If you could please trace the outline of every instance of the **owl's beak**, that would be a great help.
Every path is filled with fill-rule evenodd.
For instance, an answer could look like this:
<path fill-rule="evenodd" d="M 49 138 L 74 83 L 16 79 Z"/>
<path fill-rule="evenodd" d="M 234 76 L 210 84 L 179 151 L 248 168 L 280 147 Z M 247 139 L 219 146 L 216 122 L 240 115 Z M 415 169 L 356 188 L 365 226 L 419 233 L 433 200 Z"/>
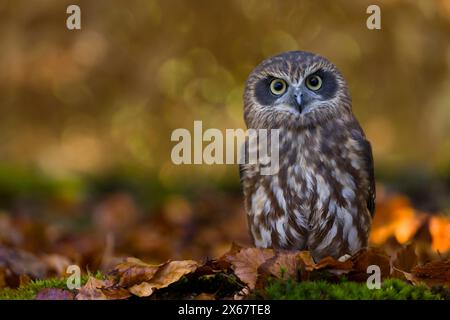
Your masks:
<path fill-rule="evenodd" d="M 294 94 L 294 95 L 296 106 L 299 112 L 302 112 L 302 101 L 303 95 L 301 91 L 296 91 Z"/>

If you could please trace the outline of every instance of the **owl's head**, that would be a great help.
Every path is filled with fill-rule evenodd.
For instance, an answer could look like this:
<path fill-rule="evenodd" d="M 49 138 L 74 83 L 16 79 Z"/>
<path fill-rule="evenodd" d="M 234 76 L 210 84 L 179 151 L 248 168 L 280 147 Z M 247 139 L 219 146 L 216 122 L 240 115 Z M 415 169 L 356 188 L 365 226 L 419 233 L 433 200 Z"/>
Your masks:
<path fill-rule="evenodd" d="M 344 117 L 351 112 L 351 102 L 346 82 L 341 74 L 334 65 L 325 58 L 312 53 L 300 51 L 290 51 L 275 56 L 265 60 L 253 70 L 248 79 L 244 94 L 244 116 L 247 127 L 257 129 L 264 128 L 268 129 L 275 128 L 298 128 L 319 125 L 323 122 L 336 117 Z"/>

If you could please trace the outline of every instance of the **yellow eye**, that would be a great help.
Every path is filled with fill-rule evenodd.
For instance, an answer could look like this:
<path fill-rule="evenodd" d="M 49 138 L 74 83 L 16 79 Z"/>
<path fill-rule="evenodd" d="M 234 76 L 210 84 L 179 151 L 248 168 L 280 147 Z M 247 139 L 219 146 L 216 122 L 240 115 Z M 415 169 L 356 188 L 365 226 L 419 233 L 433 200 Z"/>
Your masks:
<path fill-rule="evenodd" d="M 317 75 L 310 75 L 312 76 L 308 76 L 306 80 L 306 84 L 307 88 L 311 90 L 316 91 L 320 89 L 322 85 L 322 78 Z"/>
<path fill-rule="evenodd" d="M 270 89 L 273 94 L 278 96 L 283 94 L 286 92 L 287 88 L 287 82 L 282 79 L 275 79 L 271 81 L 270 85 Z"/>

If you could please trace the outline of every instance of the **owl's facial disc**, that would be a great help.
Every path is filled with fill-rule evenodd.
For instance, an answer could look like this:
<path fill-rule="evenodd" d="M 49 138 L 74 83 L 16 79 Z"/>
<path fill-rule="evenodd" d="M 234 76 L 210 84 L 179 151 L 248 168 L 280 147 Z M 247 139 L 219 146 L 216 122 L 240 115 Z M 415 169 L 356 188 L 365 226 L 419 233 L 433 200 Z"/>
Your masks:
<path fill-rule="evenodd" d="M 301 127 L 314 125 L 333 118 L 341 116 L 345 113 L 351 112 L 351 102 L 348 87 L 342 75 L 332 63 L 325 58 L 315 54 L 302 51 L 289 51 L 264 60 L 251 73 L 247 81 L 244 93 L 244 118 L 248 128 L 256 128 Z"/>
<path fill-rule="evenodd" d="M 305 114 L 313 109 L 319 102 L 323 102 L 322 98 L 319 94 L 307 87 L 303 83 L 299 85 L 291 85 L 287 91 L 285 96 L 280 98 L 276 101 L 274 105 L 284 106 L 294 110 L 301 114 Z"/>
<path fill-rule="evenodd" d="M 327 70 L 318 69 L 305 76 L 300 79 L 291 79 L 288 77 L 280 77 L 273 75 L 269 75 L 256 82 L 254 94 L 256 99 L 260 105 L 265 106 L 278 107 L 291 112 L 297 112 L 301 114 L 305 114 L 313 110 L 318 107 L 323 107 L 328 101 L 334 97 L 338 87 L 337 81 L 333 73 Z"/>
<path fill-rule="evenodd" d="M 290 100 L 295 103 L 291 105 L 296 108 L 301 114 L 306 114 L 319 107 L 326 107 L 335 95 L 338 87 L 337 81 L 334 75 L 327 70 L 319 69 L 307 75 L 303 78 L 298 86 L 293 89 L 293 98 Z"/>
<path fill-rule="evenodd" d="M 316 103 L 321 101 L 321 97 L 313 91 L 310 90 L 303 85 L 293 90 L 293 95 L 291 99 L 291 106 L 298 110 L 301 114 L 305 114 L 314 108 L 314 106 Z"/>

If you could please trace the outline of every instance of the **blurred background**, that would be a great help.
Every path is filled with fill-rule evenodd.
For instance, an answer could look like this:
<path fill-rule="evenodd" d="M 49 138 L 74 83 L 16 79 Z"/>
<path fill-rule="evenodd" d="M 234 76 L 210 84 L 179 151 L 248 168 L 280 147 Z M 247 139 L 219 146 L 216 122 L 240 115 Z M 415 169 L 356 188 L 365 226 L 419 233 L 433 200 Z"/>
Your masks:
<path fill-rule="evenodd" d="M 377 245 L 389 241 L 405 242 L 416 236 L 425 239 L 441 252 L 450 249 L 450 5 L 450 0 L 320 1 L 293 0 L 167 1 L 148 0 L 136 1 L 2 1 L 0 7 L 0 245 L 23 250 L 42 256 L 72 260 L 92 269 L 106 265 L 117 256 L 132 255 L 156 261 L 172 258 L 200 258 L 222 254 L 232 241 L 249 244 L 237 165 L 173 165 L 169 154 L 176 143 L 170 141 L 171 132 L 177 128 L 193 129 L 193 120 L 203 120 L 203 128 L 245 128 L 242 113 L 242 92 L 247 75 L 262 59 L 286 50 L 304 50 L 321 54 L 336 64 L 347 80 L 352 94 L 354 111 L 373 146 L 378 186 L 378 210 L 371 241 Z M 80 5 L 82 30 L 69 31 L 66 27 L 66 7 L 71 4 Z M 372 3 L 381 7 L 381 30 L 368 30 L 366 9 Z"/>

